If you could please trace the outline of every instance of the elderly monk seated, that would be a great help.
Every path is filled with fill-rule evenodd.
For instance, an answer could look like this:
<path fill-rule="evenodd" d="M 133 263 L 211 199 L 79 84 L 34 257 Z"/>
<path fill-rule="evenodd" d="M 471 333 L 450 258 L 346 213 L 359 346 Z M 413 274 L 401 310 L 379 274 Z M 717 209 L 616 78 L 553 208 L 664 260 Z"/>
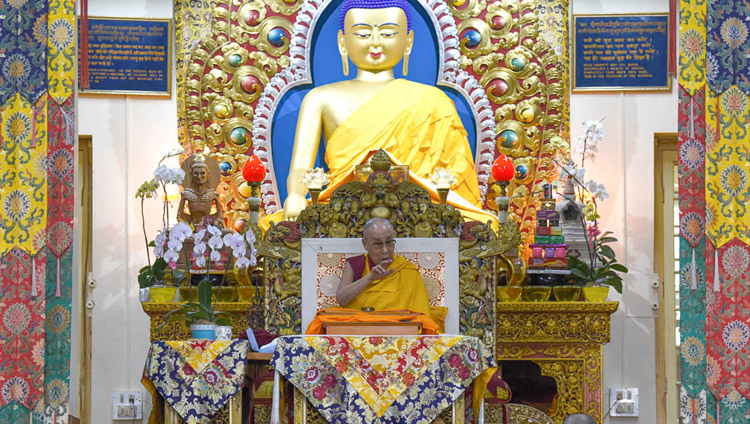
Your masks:
<path fill-rule="evenodd" d="M 421 276 L 415 265 L 402 257 L 394 255 L 395 248 L 394 229 L 388 220 L 381 218 L 371 218 L 363 227 L 363 244 L 366 254 L 349 258 L 342 272 L 341 280 L 336 293 L 338 302 L 344 307 L 352 309 L 371 308 L 375 310 L 396 309 L 409 309 L 430 315 L 429 298 Z"/>
<path fill-rule="evenodd" d="M 372 218 L 364 224 L 362 243 L 367 253 L 362 255 L 349 258 L 343 269 L 340 283 L 336 295 L 339 304 L 352 312 L 351 319 L 357 321 L 367 320 L 366 314 L 358 313 L 362 311 L 408 310 L 424 314 L 412 319 L 422 323 L 423 333 L 436 333 L 438 327 L 431 317 L 429 299 L 422 277 L 415 265 L 403 257 L 394 255 L 396 241 L 392 224 L 385 218 Z M 316 332 L 322 324 L 320 320 L 326 318 L 319 315 L 309 326 L 307 333 Z M 371 321 L 384 321 L 384 315 L 371 316 Z M 340 321 L 345 318 L 339 315 L 327 319 Z M 404 317 L 394 316 L 392 320 L 398 321 Z"/>

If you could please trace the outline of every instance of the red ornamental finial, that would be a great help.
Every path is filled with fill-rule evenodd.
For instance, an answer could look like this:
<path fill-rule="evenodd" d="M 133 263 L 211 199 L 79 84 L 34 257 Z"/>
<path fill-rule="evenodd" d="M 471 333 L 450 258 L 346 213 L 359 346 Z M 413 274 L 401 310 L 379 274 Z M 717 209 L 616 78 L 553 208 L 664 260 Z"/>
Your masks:
<path fill-rule="evenodd" d="M 515 168 L 512 160 L 505 155 L 504 154 L 500 154 L 493 163 L 492 167 L 491 174 L 494 180 L 500 182 L 509 182 L 514 178 L 515 174 Z"/>
<path fill-rule="evenodd" d="M 265 179 L 266 171 L 265 165 L 262 162 L 256 155 L 251 155 L 248 159 L 244 165 L 243 170 L 243 175 L 244 179 L 248 182 L 255 183 L 261 183 Z"/>

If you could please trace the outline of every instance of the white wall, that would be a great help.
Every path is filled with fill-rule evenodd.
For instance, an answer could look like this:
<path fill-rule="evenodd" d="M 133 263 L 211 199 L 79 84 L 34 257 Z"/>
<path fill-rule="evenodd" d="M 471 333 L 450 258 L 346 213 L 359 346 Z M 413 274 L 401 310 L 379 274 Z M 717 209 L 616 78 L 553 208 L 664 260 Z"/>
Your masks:
<path fill-rule="evenodd" d="M 144 363 L 149 345 L 149 321 L 138 300 L 137 272 L 146 262 L 145 244 L 141 228 L 140 203 L 133 195 L 142 182 L 151 178 L 157 163 L 169 145 L 175 144 L 177 139 L 176 106 L 174 92 L 170 98 L 158 98 L 81 95 L 78 102 L 78 134 L 92 135 L 93 177 L 93 274 L 98 284 L 93 295 L 96 302 L 92 318 L 92 367 L 91 422 L 99 424 L 112 422 L 112 395 L 115 390 L 141 390 L 144 394 L 144 424 L 151 410 L 150 399 L 140 381 Z M 172 18 L 172 2 L 168 0 L 89 0 L 89 16 Z M 160 226 L 160 204 L 151 198 L 146 203 L 146 227 L 152 240 Z"/>
<path fill-rule="evenodd" d="M 167 146 L 177 142 L 175 93 L 169 98 L 80 96 L 78 109 L 79 133 L 93 135 L 93 274 L 98 283 L 94 293 L 96 306 L 93 312 L 92 423 L 111 423 L 111 397 L 114 390 L 145 390 L 139 381 L 149 344 L 149 322 L 138 301 L 137 271 L 145 262 L 145 248 L 141 229 L 140 206 L 134 195 L 138 186 L 151 175 Z M 611 419 L 612 423 L 656 423 L 654 313 L 651 308 L 657 297 L 651 284 L 655 279 L 653 258 L 654 246 L 653 133 L 677 131 L 677 88 L 670 93 L 575 94 L 571 96 L 571 117 L 572 137 L 580 136 L 584 119 L 603 119 L 607 135 L 601 143 L 598 162 L 586 166 L 588 176 L 606 184 L 612 197 L 601 204 L 602 227 L 615 233 L 618 238 L 617 255 L 632 271 L 627 277 L 623 296 L 611 295 L 611 299 L 622 300 L 620 309 L 612 318 L 612 341 L 604 349 L 604 391 L 613 386 L 639 387 L 641 416 L 637 419 Z M 172 4 L 169 0 L 89 0 L 90 16 L 172 18 Z M 668 10 L 668 0 L 620 2 L 613 0 L 572 0 L 571 13 L 664 12 Z M 148 236 L 153 238 L 160 224 L 160 208 L 156 201 L 150 200 L 146 208 Z M 144 417 L 148 417 L 150 397 L 144 396 Z"/>
<path fill-rule="evenodd" d="M 606 185 L 611 197 L 599 204 L 602 217 L 600 228 L 614 232 L 619 241 L 615 249 L 618 257 L 631 271 L 626 277 L 622 296 L 611 290 L 609 299 L 621 301 L 619 311 L 611 317 L 611 342 L 604 347 L 604 402 L 608 400 L 608 388 L 613 387 L 635 387 L 639 389 L 640 414 L 638 418 L 611 418 L 608 422 L 652 424 L 656 422 L 655 363 L 655 315 L 652 305 L 658 302 L 658 294 L 651 284 L 658 280 L 654 270 L 654 132 L 677 132 L 677 118 L 678 102 L 676 81 L 674 81 L 671 93 L 622 93 L 572 94 L 571 99 L 571 131 L 573 140 L 583 133 L 582 122 L 587 119 L 603 119 L 606 136 L 600 144 L 597 162 L 586 164 L 586 176 Z M 668 0 L 632 0 L 628 2 L 609 0 L 571 0 L 571 14 L 624 13 L 644 13 L 669 12 Z"/>

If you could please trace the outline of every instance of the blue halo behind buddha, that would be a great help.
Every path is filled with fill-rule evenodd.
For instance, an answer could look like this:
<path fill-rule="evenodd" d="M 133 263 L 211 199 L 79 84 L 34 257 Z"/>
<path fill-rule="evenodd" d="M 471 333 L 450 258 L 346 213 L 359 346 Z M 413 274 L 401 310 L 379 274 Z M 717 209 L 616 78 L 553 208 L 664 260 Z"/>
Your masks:
<path fill-rule="evenodd" d="M 303 98 L 313 87 L 356 77 L 356 67 L 350 62 L 350 72 L 348 77 L 344 77 L 336 39 L 341 25 L 342 0 L 333 0 L 321 13 L 311 38 L 311 73 L 313 84 L 300 87 L 287 91 L 277 105 L 272 126 L 272 136 L 273 162 L 280 201 L 284 201 L 287 195 L 286 183 L 290 165 L 299 110 Z M 436 85 L 438 74 L 438 62 L 439 58 L 437 36 L 430 17 L 422 5 L 415 1 L 408 2 L 411 29 L 415 32 L 414 43 L 410 58 L 409 74 L 404 78 L 428 85 Z M 472 110 L 464 97 L 450 88 L 440 87 L 452 99 L 467 133 L 472 152 L 476 152 L 476 129 Z M 315 167 L 325 167 L 325 143 L 321 140 Z M 393 3 L 407 3 L 407 0 L 369 1 L 382 7 L 393 7 Z M 394 69 L 394 77 L 404 79 L 401 62 Z M 367 0 L 357 0 L 351 3 L 361 3 Z"/>

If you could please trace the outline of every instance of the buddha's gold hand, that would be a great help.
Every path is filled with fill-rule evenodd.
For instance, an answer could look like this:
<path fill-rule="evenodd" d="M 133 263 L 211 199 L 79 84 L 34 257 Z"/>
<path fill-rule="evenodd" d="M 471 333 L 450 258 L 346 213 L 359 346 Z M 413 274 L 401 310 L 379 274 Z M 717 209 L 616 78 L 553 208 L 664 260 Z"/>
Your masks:
<path fill-rule="evenodd" d="M 284 203 L 284 216 L 286 220 L 292 220 L 297 218 L 302 210 L 307 206 L 307 201 L 304 196 L 296 194 L 289 194 L 287 198 Z"/>

